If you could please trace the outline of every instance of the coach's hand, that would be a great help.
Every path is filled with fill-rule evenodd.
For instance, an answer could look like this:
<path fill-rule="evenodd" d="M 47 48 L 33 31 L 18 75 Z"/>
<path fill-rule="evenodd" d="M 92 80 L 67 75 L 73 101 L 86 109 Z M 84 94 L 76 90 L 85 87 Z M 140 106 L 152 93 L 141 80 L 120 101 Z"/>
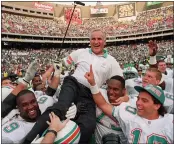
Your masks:
<path fill-rule="evenodd" d="M 92 67 L 92 65 L 90 65 L 90 71 L 85 73 L 87 74 L 84 75 L 84 76 L 88 81 L 91 86 L 93 86 L 97 83 L 95 83 L 94 75 Z"/>
<path fill-rule="evenodd" d="M 155 56 L 157 53 L 158 47 L 155 39 L 154 43 L 151 39 L 148 44 L 149 50 L 149 55 L 151 56 Z"/>

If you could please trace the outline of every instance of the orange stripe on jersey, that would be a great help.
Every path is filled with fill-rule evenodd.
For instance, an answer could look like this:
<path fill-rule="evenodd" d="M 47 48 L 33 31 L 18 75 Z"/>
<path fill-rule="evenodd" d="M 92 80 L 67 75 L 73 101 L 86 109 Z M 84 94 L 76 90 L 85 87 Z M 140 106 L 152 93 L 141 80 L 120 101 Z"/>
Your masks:
<path fill-rule="evenodd" d="M 71 142 L 74 138 L 80 131 L 80 128 L 78 126 L 77 128 L 74 132 L 68 139 L 63 142 L 63 144 L 67 144 Z"/>
<path fill-rule="evenodd" d="M 69 59 L 72 63 L 73 62 L 73 58 L 72 60 L 71 56 L 68 56 L 68 61 Z"/>
<path fill-rule="evenodd" d="M 71 61 L 67 59 L 66 62 L 69 64 L 73 63 Z"/>

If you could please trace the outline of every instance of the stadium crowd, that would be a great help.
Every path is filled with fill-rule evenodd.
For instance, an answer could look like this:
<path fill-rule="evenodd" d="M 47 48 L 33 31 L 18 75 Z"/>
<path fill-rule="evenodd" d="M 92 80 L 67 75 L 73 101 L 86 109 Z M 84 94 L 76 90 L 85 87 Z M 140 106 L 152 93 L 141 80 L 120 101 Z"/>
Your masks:
<path fill-rule="evenodd" d="M 114 17 L 102 18 L 96 18 L 84 19 L 82 24 L 71 24 L 69 30 L 67 34 L 67 36 L 74 37 L 88 37 L 88 32 L 95 28 L 99 28 L 107 32 L 107 36 L 123 35 L 127 35 L 139 33 L 151 32 L 161 30 L 169 29 L 173 28 L 173 6 L 169 6 L 167 7 L 163 7 L 156 9 L 144 11 L 137 14 L 136 20 L 126 21 L 117 21 Z M 18 15 L 2 12 L 2 32 L 13 33 L 26 34 L 39 35 L 56 36 L 60 36 L 60 37 L 64 36 L 64 33 L 67 27 L 66 23 L 60 20 L 43 19 Z"/>
<path fill-rule="evenodd" d="M 77 48 L 71 49 L 63 49 L 59 57 L 57 55 L 60 49 L 56 48 L 51 48 L 47 49 L 41 48 L 43 49 L 32 49 L 34 48 L 22 50 L 18 48 L 10 48 L 12 49 L 6 48 L 8 49 L 2 49 L 2 60 L 1 58 L 2 63 L 1 67 L 2 77 L 4 74 L 4 72 L 9 74 L 7 75 L 9 75 L 13 73 L 22 75 L 23 71 L 28 67 L 30 63 L 33 59 L 38 58 L 41 60 L 40 67 L 41 70 L 46 70 L 49 65 L 55 60 L 59 61 L 61 59 L 69 54 Z M 116 60 L 124 65 L 131 63 L 135 63 L 137 64 L 141 62 L 148 57 L 148 49 L 147 44 L 143 43 L 139 43 L 141 44 L 128 45 L 112 46 L 105 47 L 108 51 Z M 173 44 L 174 44 L 172 40 L 163 40 L 158 42 L 159 48 L 158 55 L 166 57 L 168 55 L 173 55 Z"/>

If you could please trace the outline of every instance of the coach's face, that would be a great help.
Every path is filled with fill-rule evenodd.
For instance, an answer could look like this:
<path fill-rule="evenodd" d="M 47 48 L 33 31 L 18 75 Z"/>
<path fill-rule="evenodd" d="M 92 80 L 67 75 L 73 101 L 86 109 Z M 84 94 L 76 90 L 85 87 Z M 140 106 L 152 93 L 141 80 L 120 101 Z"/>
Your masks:
<path fill-rule="evenodd" d="M 154 104 L 154 102 L 151 95 L 148 93 L 144 91 L 143 91 L 141 92 L 140 92 L 138 97 L 137 98 L 136 104 L 137 108 L 137 114 L 142 117 L 151 120 L 149 119 L 153 119 L 156 115 L 156 111 L 157 112 L 160 106 L 159 104 Z"/>
<path fill-rule="evenodd" d="M 35 94 L 29 93 L 27 93 L 22 96 L 20 96 L 17 102 L 18 108 L 20 112 L 21 117 L 27 121 L 36 121 L 37 117 L 40 116 L 41 113 L 40 112 L 39 106 L 37 101 L 34 95 Z"/>
<path fill-rule="evenodd" d="M 125 88 L 122 87 L 121 82 L 117 80 L 112 79 L 108 81 L 107 92 L 108 98 L 110 103 L 115 103 L 115 99 L 116 100 L 120 97 L 124 96 Z"/>
<path fill-rule="evenodd" d="M 102 55 L 103 54 L 103 50 L 105 45 L 105 39 L 104 34 L 100 31 L 95 31 L 93 32 L 92 33 L 90 38 L 90 42 L 91 48 L 94 54 L 95 53 L 97 55 Z"/>

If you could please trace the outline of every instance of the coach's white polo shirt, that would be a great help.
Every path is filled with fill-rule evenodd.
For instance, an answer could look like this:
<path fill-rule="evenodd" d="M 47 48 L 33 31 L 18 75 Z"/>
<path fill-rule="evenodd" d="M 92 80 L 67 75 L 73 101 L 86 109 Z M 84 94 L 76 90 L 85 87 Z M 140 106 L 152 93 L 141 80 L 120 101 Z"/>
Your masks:
<path fill-rule="evenodd" d="M 104 55 L 100 55 L 100 56 L 94 54 L 91 49 L 87 48 L 85 49 L 80 49 L 73 52 L 66 58 L 64 60 L 65 64 L 68 65 L 74 64 L 77 66 L 73 75 L 77 80 L 80 83 L 84 85 L 89 88 L 89 84 L 85 77 L 84 78 L 85 73 L 90 71 L 90 64 L 92 64 L 96 84 L 100 87 L 102 86 L 102 84 L 106 82 L 106 80 L 110 79 L 112 76 L 117 75 L 123 76 L 123 72 L 115 58 L 109 55 L 108 56 L 107 50 L 104 50 Z"/>

